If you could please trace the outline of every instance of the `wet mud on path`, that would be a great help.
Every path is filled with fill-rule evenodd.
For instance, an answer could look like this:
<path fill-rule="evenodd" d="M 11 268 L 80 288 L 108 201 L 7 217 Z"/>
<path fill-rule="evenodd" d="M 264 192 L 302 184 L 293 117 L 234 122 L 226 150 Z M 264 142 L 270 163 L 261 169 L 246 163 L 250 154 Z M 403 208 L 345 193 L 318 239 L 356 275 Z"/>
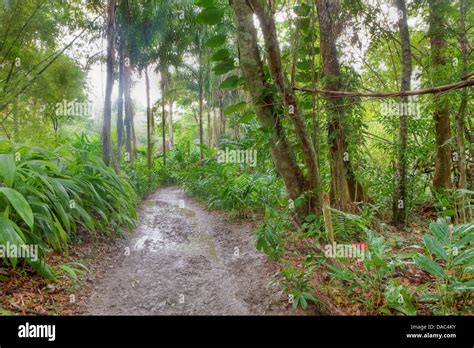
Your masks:
<path fill-rule="evenodd" d="M 252 226 L 244 222 L 233 222 L 220 213 L 208 211 L 191 199 L 177 187 L 166 187 L 159 190 L 150 196 L 143 202 L 139 211 L 139 220 L 136 230 L 126 243 L 122 257 L 95 282 L 84 313 L 94 315 L 235 315 L 292 314 L 286 309 L 285 296 L 278 287 L 270 287 L 269 283 L 275 280 L 277 269 L 275 264 L 267 260 L 266 256 L 256 250 Z"/>

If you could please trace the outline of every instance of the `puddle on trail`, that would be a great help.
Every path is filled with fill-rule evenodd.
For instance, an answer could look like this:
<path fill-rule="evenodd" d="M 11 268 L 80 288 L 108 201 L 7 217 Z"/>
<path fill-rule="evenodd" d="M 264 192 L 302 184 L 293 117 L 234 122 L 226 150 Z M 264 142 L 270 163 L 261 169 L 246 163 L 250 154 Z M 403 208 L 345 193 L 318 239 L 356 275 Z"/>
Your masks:
<path fill-rule="evenodd" d="M 133 246 L 134 250 L 153 253 L 167 253 L 172 252 L 185 253 L 189 255 L 201 255 L 213 262 L 219 262 L 219 258 L 215 238 L 207 232 L 203 231 L 196 218 L 196 212 L 192 209 L 183 207 L 182 200 L 174 199 L 170 200 L 166 199 L 161 199 L 157 200 L 147 200 L 144 204 L 148 213 L 154 214 L 154 218 L 146 218 L 142 220 L 142 224 L 138 227 L 141 235 L 136 241 Z M 173 230 L 177 227 L 179 228 L 179 232 Z M 172 225 L 173 229 L 171 229 L 168 225 Z"/>
<path fill-rule="evenodd" d="M 217 262 L 220 260 L 218 255 L 215 238 L 209 234 L 196 232 L 189 236 L 189 242 L 178 243 L 167 238 L 161 233 L 159 229 L 155 228 L 151 234 L 149 234 L 150 230 L 145 232 L 146 234 L 142 236 L 135 242 L 134 247 L 135 250 L 154 253 L 167 252 L 182 252 L 192 255 L 200 255 L 204 256 L 211 261 Z"/>
<path fill-rule="evenodd" d="M 161 250 L 177 250 L 178 244 L 165 238 L 162 234 L 160 234 L 158 229 L 155 229 L 153 235 L 145 235 L 139 238 L 136 242 L 134 246 L 134 250 L 145 250 L 153 252 L 157 252 Z"/>
<path fill-rule="evenodd" d="M 212 261 L 218 261 L 219 259 L 217 252 L 216 246 L 216 242 L 215 238 L 208 234 L 203 233 L 199 233 L 190 237 L 190 249 L 199 250 L 201 255 L 202 254 Z"/>
<path fill-rule="evenodd" d="M 195 218 L 196 216 L 196 215 L 195 211 L 191 210 L 192 209 L 183 208 L 179 208 L 179 211 L 188 218 Z"/>

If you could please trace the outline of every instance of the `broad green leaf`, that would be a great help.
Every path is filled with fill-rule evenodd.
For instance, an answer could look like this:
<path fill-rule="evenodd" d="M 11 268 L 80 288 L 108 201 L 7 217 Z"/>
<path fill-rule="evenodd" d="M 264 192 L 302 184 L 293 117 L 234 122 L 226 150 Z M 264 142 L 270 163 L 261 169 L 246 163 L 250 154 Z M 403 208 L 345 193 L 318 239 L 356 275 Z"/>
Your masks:
<path fill-rule="evenodd" d="M 0 193 L 3 193 L 20 216 L 30 228 L 33 228 L 34 222 L 34 218 L 33 213 L 30 206 L 24 197 L 17 191 L 13 189 L 2 187 L 0 189 Z"/>
<path fill-rule="evenodd" d="M 23 235 L 18 227 L 10 220 L 4 217 L 0 216 L 0 244 L 5 244 L 9 243 L 13 245 L 20 245 L 25 244 Z"/>
<path fill-rule="evenodd" d="M 454 227 L 453 231 L 453 235 L 462 235 L 467 233 L 474 229 L 474 222 L 470 222 L 472 223 L 458 225 Z"/>
<path fill-rule="evenodd" d="M 217 35 L 213 37 L 212 37 L 206 42 L 206 46 L 209 47 L 214 48 L 218 47 L 222 45 L 226 42 L 226 36 L 224 35 Z"/>
<path fill-rule="evenodd" d="M 243 124 L 249 124 L 255 117 L 256 116 L 254 111 L 252 110 L 248 110 L 239 118 L 238 123 Z"/>
<path fill-rule="evenodd" d="M 474 292 L 474 279 L 471 279 L 465 282 L 455 282 L 451 284 L 450 283 L 449 290 L 452 291 L 457 291 L 462 293 L 465 292 Z"/>
<path fill-rule="evenodd" d="M 223 48 L 214 53 L 211 58 L 212 61 L 223 61 L 229 58 L 230 57 L 230 53 L 228 49 L 224 48 Z"/>
<path fill-rule="evenodd" d="M 70 278 L 74 279 L 72 280 L 77 280 L 78 278 L 77 274 L 78 270 L 74 268 L 68 266 L 64 264 L 59 266 L 59 267 L 67 273 L 69 274 Z"/>
<path fill-rule="evenodd" d="M 433 275 L 438 278 L 445 279 L 446 276 L 444 271 L 437 263 L 423 255 L 418 254 L 413 257 L 414 262 L 417 266 Z"/>
<path fill-rule="evenodd" d="M 215 74 L 216 75 L 222 75 L 233 70 L 237 68 L 234 64 L 234 62 L 232 59 L 228 59 L 218 64 L 212 68 L 212 70 Z"/>
<path fill-rule="evenodd" d="M 223 16 L 223 11 L 215 7 L 211 6 L 212 7 L 207 7 L 201 11 L 196 18 L 196 22 L 199 24 L 210 25 L 214 25 L 219 23 Z"/>
<path fill-rule="evenodd" d="M 473 242 L 474 240 L 474 234 L 467 234 L 460 240 L 454 244 L 454 247 L 458 248 L 458 249 L 469 243 Z"/>
<path fill-rule="evenodd" d="M 224 109 L 224 113 L 225 115 L 229 115 L 243 110 L 246 108 L 247 104 L 245 101 L 243 101 L 236 104 L 229 106 Z"/>
<path fill-rule="evenodd" d="M 435 222 L 432 222 L 429 227 L 433 234 L 440 243 L 445 244 L 449 239 L 450 235 L 450 231 L 449 226 L 445 219 L 439 219 Z"/>
<path fill-rule="evenodd" d="M 453 261 L 453 265 L 458 265 L 462 264 L 469 265 L 473 263 L 474 263 L 474 249 L 468 249 L 455 257 Z"/>
<path fill-rule="evenodd" d="M 426 247 L 430 252 L 432 254 L 433 254 L 439 258 L 444 260 L 446 261 L 448 260 L 448 256 L 443 247 L 437 240 L 430 235 L 425 235 L 423 238 L 424 243 Z"/>
<path fill-rule="evenodd" d="M 214 0 L 194 0 L 194 4 L 197 6 L 205 8 L 210 7 L 216 6 Z"/>
<path fill-rule="evenodd" d="M 0 178 L 3 178 L 4 181 L 6 186 L 11 188 L 13 185 L 15 179 L 16 171 L 16 166 L 14 156 L 11 154 L 0 154 Z"/>
<path fill-rule="evenodd" d="M 24 240 L 24 236 L 23 236 L 21 231 L 15 223 L 8 219 L 4 217 L 0 216 L 0 244 L 6 245 L 8 243 L 12 245 L 17 245 L 17 246 L 25 244 Z M 17 263 L 17 258 L 9 258 L 14 268 Z"/>
<path fill-rule="evenodd" d="M 237 87 L 240 81 L 239 77 L 234 75 L 227 78 L 220 84 L 220 88 L 223 89 L 233 89 Z"/>
<path fill-rule="evenodd" d="M 56 276 L 53 269 L 52 269 L 50 265 L 45 262 L 41 260 L 36 260 L 26 259 L 27 262 L 33 270 L 43 277 L 47 279 L 52 281 L 56 280 Z"/>

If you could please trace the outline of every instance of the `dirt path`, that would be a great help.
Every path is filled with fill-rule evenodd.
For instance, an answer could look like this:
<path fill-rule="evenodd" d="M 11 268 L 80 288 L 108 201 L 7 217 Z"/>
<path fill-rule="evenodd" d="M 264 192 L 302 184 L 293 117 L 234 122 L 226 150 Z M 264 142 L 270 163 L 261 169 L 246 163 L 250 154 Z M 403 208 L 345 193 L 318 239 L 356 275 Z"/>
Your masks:
<path fill-rule="evenodd" d="M 176 186 L 161 189 L 144 201 L 140 210 L 140 219 L 136 230 L 116 265 L 95 284 L 85 313 L 95 315 L 237 315 L 289 314 L 284 305 L 284 296 L 277 288 L 267 286 L 275 277 L 276 267 L 255 249 L 254 237 L 249 224 L 230 222 L 219 213 L 207 211 L 188 197 Z"/>

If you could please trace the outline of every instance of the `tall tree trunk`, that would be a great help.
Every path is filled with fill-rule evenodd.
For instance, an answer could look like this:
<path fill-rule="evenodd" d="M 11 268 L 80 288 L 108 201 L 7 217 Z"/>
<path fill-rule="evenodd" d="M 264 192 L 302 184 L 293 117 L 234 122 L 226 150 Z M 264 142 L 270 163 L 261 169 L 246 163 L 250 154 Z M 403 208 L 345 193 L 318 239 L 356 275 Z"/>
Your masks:
<path fill-rule="evenodd" d="M 152 115 L 150 97 L 150 84 L 148 72 L 148 67 L 145 67 L 146 92 L 146 96 L 147 110 L 146 114 L 147 116 L 147 167 L 149 171 L 149 179 L 151 179 L 152 159 L 153 153 L 152 138 L 153 134 L 152 123 Z"/>
<path fill-rule="evenodd" d="M 272 131 L 270 143 L 271 154 L 276 167 L 284 181 L 286 189 L 290 198 L 295 199 L 301 195 L 305 189 L 305 181 L 301 169 L 297 166 L 292 148 L 291 148 L 285 135 L 281 121 L 275 106 L 275 101 L 270 93 L 265 92 L 267 88 L 263 72 L 263 65 L 258 50 L 257 34 L 253 19 L 253 11 L 246 0 L 233 0 L 232 5 L 235 16 L 235 20 L 237 28 L 237 37 L 240 55 L 240 64 L 243 75 L 249 87 L 249 89 L 260 125 L 267 128 Z"/>
<path fill-rule="evenodd" d="M 315 33 L 316 19 L 316 11 L 315 4 L 314 0 L 309 0 L 311 8 L 311 86 L 314 91 L 316 88 L 316 71 L 315 67 L 316 49 L 316 42 L 315 44 L 316 37 Z M 315 149 L 316 157 L 318 161 L 317 165 L 319 166 L 320 154 L 320 124 L 317 105 L 317 99 L 318 97 L 316 93 L 312 93 L 312 118 L 313 144 Z"/>
<path fill-rule="evenodd" d="M 173 98 L 170 98 L 169 103 L 169 137 L 170 149 L 174 148 L 174 138 L 173 119 L 173 105 L 174 101 Z"/>
<path fill-rule="evenodd" d="M 311 197 L 309 201 L 310 209 L 320 214 L 322 210 L 322 204 L 321 187 L 319 169 L 313 144 L 309 135 L 303 118 L 300 113 L 296 97 L 293 88 L 288 82 L 284 74 L 281 61 L 281 56 L 274 18 L 270 7 L 266 5 L 264 0 L 251 0 L 256 14 L 260 23 L 265 43 L 265 47 L 271 74 L 279 90 L 283 97 L 284 104 L 288 109 L 290 118 L 293 123 L 299 143 L 301 147 L 304 160 L 308 170 L 307 185 L 304 190 L 311 190 Z"/>
<path fill-rule="evenodd" d="M 125 138 L 127 157 L 129 162 L 133 162 L 135 158 L 135 154 L 133 144 L 133 107 L 131 97 L 131 86 L 132 82 L 131 77 L 131 69 L 130 65 L 126 64 L 124 66 L 124 93 L 125 115 Z M 128 55 L 128 51 L 126 51 L 126 58 Z"/>
<path fill-rule="evenodd" d="M 200 157 L 201 161 L 204 157 L 202 144 L 203 145 L 204 144 L 203 133 L 203 80 L 201 68 L 200 66 L 199 79 L 198 83 L 199 85 L 199 142 L 201 146 L 200 147 Z M 201 63 L 201 59 L 200 57 L 200 61 Z"/>
<path fill-rule="evenodd" d="M 117 160 L 118 164 L 117 167 L 120 168 L 123 140 L 124 126 L 123 113 L 124 103 L 123 99 L 124 91 L 124 54 L 123 45 L 121 42 L 119 49 L 119 84 L 118 89 L 117 112 Z"/>
<path fill-rule="evenodd" d="M 132 149 L 134 154 L 134 158 L 136 157 L 137 149 L 137 142 L 135 129 L 134 118 L 133 107 L 133 103 L 132 105 L 132 112 L 131 116 L 132 116 L 131 122 L 132 140 Z"/>
<path fill-rule="evenodd" d="M 461 91 L 461 102 L 459 110 L 455 115 L 455 123 L 457 151 L 457 167 L 459 174 L 457 185 L 458 189 L 463 190 L 467 188 L 467 173 L 465 147 L 465 120 L 468 104 L 468 97 L 469 89 L 466 88 Z M 460 20 L 459 24 L 460 44 L 462 56 L 462 76 L 465 76 L 468 72 L 469 44 L 467 37 L 466 28 L 467 0 L 460 0 Z M 460 222 L 466 222 L 470 217 L 470 212 L 466 204 L 466 200 L 464 196 L 462 196 L 459 203 L 459 216 Z"/>
<path fill-rule="evenodd" d="M 207 130 L 208 136 L 207 134 L 208 140 L 208 146 L 211 147 L 212 145 L 212 130 L 211 119 L 211 115 L 209 106 L 208 104 L 207 111 Z"/>
<path fill-rule="evenodd" d="M 397 152 L 397 160 L 395 170 L 395 185 L 393 205 L 392 204 L 393 221 L 394 225 L 399 226 L 404 225 L 406 220 L 406 208 L 407 203 L 406 196 L 407 170 L 407 162 L 406 158 L 407 148 L 408 124 L 408 107 L 402 107 L 407 105 L 409 101 L 407 97 L 400 98 L 401 105 L 399 119 L 399 140 Z M 410 86 L 412 70 L 412 64 L 410 40 L 407 18 L 407 13 L 405 0 L 397 0 L 396 3 L 399 15 L 398 24 L 400 35 L 402 58 L 402 66 L 401 91 L 406 91 L 410 90 Z"/>
<path fill-rule="evenodd" d="M 331 197 L 333 201 L 333 205 L 343 210 L 348 209 L 351 201 L 349 186 L 346 174 L 346 167 L 344 160 L 350 158 L 345 151 L 345 135 L 343 123 L 344 111 L 344 103 L 343 98 L 328 98 L 328 109 L 329 118 L 328 125 L 328 138 L 330 157 L 331 181 Z M 326 84 L 325 88 L 329 90 L 342 90 L 339 62 L 337 55 L 336 43 L 337 35 L 335 28 L 336 17 L 339 11 L 339 2 L 336 0 L 316 0 L 320 33 L 320 46 L 323 63 L 323 69 L 326 80 Z"/>
<path fill-rule="evenodd" d="M 458 157 L 458 163 L 459 179 L 457 187 L 460 189 L 467 189 L 466 171 L 465 140 L 464 131 L 465 133 L 465 118 L 467 110 L 468 98 L 469 89 L 466 88 L 461 91 L 461 103 L 459 111 L 456 115 L 455 126 Z M 460 42 L 462 57 L 462 75 L 465 76 L 468 72 L 469 45 L 467 37 L 466 28 L 467 0 L 460 0 L 460 22 L 459 24 Z"/>
<path fill-rule="evenodd" d="M 435 170 L 433 180 L 433 185 L 435 189 L 440 188 L 451 188 L 451 169 L 450 130 L 450 119 L 448 101 L 446 96 L 434 95 L 434 101 L 435 105 L 434 114 L 436 146 L 436 151 Z M 443 8 L 446 4 L 445 0 L 428 0 L 429 6 L 429 34 L 430 40 L 433 75 L 433 80 L 435 84 L 442 82 L 443 78 L 440 74 L 447 62 L 445 54 L 446 43 L 445 32 L 446 32 L 444 19 L 445 15 Z"/>
<path fill-rule="evenodd" d="M 107 43 L 107 74 L 103 122 L 102 137 L 103 149 L 103 160 L 106 165 L 110 165 L 111 147 L 111 98 L 114 80 L 114 39 L 115 17 L 115 7 L 116 3 L 115 0 L 109 0 L 108 4 Z"/>
<path fill-rule="evenodd" d="M 163 157 L 163 164 L 166 165 L 166 114 L 165 110 L 166 100 L 165 95 L 166 81 L 166 77 L 167 73 L 163 67 L 161 70 L 161 95 L 162 101 L 161 99 L 162 111 L 162 135 Z"/>

